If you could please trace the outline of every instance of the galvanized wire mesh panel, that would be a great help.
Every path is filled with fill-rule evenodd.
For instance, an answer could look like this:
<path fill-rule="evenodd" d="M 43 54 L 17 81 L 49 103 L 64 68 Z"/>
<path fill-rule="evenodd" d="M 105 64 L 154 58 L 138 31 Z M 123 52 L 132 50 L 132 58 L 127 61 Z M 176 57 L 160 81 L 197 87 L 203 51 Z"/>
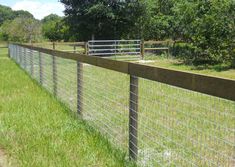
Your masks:
<path fill-rule="evenodd" d="M 77 65 L 76 61 L 65 59 L 57 57 L 56 59 L 57 75 L 57 97 L 62 100 L 65 104 L 69 106 L 71 110 L 76 112 L 77 110 L 77 69 Z"/>
<path fill-rule="evenodd" d="M 86 64 L 84 64 L 83 71 L 83 107 L 82 117 L 86 120 L 92 125 L 98 128 L 102 134 L 107 135 L 112 142 L 116 145 L 120 146 L 123 148 L 127 149 L 128 143 L 128 106 L 129 92 L 128 94 L 129 87 L 128 83 L 129 79 L 128 75 L 97 67 Z"/>
<path fill-rule="evenodd" d="M 139 144 L 138 161 L 141 166 L 224 166 L 233 166 L 235 163 L 234 159 L 235 133 L 235 103 L 233 102 L 210 96 L 159 83 L 144 79 L 140 79 L 139 88 L 139 93 L 138 97 L 139 101 L 138 122 L 138 140 Z"/>

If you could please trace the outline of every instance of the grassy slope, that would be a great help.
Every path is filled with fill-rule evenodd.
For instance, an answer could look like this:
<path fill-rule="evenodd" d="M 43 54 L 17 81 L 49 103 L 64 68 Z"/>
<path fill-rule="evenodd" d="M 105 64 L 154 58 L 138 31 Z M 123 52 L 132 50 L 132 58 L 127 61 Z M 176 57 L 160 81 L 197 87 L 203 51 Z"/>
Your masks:
<path fill-rule="evenodd" d="M 0 133 L 0 146 L 4 149 L 8 156 L 9 160 L 9 164 L 14 164 L 11 166 L 35 166 L 64 166 L 129 166 L 125 160 L 125 155 L 117 150 L 113 150 L 107 141 L 104 139 L 92 129 L 88 127 L 85 123 L 78 119 L 73 118 L 68 110 L 63 105 L 59 104 L 56 100 L 43 90 L 34 82 L 9 59 L 5 57 L 5 53 L 0 49 Z"/>

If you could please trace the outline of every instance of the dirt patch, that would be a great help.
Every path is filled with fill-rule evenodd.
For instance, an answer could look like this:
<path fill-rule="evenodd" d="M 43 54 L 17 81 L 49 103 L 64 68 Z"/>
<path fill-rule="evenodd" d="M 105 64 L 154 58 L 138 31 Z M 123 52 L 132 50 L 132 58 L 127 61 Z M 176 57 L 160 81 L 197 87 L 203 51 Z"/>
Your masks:
<path fill-rule="evenodd" d="M 7 163 L 7 158 L 5 153 L 3 149 L 1 147 L 0 150 L 0 167 L 7 167 L 8 166 Z"/>
<path fill-rule="evenodd" d="M 140 60 L 136 62 L 140 63 L 144 63 L 142 64 L 148 63 L 152 63 L 156 61 L 153 60 Z"/>

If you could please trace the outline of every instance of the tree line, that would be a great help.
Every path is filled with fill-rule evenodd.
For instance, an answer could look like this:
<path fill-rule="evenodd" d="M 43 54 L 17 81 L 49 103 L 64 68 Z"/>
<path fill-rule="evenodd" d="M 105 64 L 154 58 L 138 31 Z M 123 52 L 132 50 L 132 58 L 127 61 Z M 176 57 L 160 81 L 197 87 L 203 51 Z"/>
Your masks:
<path fill-rule="evenodd" d="M 51 14 L 45 17 L 41 20 L 38 20 L 34 18 L 32 14 L 26 11 L 21 10 L 17 11 L 14 11 L 10 8 L 6 6 L 0 5 L 0 40 L 5 41 L 28 42 L 40 42 L 48 40 L 52 41 L 61 40 L 69 40 L 69 36 L 67 35 L 66 37 L 67 29 L 68 29 L 66 25 L 63 20 L 63 18 L 54 14 Z"/>
<path fill-rule="evenodd" d="M 208 63 L 213 64 L 226 62 L 234 66 L 235 62 L 235 0 L 85 0 L 60 0 L 65 6 L 65 17 L 59 17 L 55 15 L 51 15 L 46 17 L 40 21 L 40 25 L 34 26 L 41 29 L 41 39 L 48 39 L 52 41 L 60 40 L 69 41 L 85 41 L 91 39 L 132 39 L 155 40 L 174 40 L 173 50 L 174 55 L 183 59 L 187 62 L 198 64 L 203 63 Z M 2 23 L 0 36 L 4 36 L 4 27 L 10 27 L 5 24 L 16 24 L 19 15 L 12 20 Z M 24 41 L 36 37 L 32 40 L 38 40 L 39 36 L 37 32 L 29 37 L 24 37 Z M 7 37 L 11 39 L 11 34 Z M 33 17 L 26 17 L 29 19 Z M 6 32 L 5 35 L 10 34 Z M 35 25 L 37 21 L 35 19 Z M 13 40 L 19 40 L 18 38 Z"/>

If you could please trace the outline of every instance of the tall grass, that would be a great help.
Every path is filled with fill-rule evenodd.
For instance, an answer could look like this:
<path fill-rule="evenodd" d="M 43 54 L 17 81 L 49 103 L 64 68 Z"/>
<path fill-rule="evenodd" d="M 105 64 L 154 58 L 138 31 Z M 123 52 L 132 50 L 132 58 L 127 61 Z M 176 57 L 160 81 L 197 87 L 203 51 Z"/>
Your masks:
<path fill-rule="evenodd" d="M 115 166 L 133 166 L 125 160 L 126 155 L 121 151 L 113 148 L 108 141 L 104 138 L 95 130 L 88 125 L 78 117 L 75 117 L 65 105 L 59 102 L 53 97 L 47 93 L 44 89 L 40 88 L 36 82 L 31 80 L 29 76 L 19 68 L 16 64 L 6 57 L 6 50 L 0 50 L 1 57 L 5 58 L 0 60 L 0 146 L 7 155 L 9 166 L 35 167 L 62 166 Z"/>

